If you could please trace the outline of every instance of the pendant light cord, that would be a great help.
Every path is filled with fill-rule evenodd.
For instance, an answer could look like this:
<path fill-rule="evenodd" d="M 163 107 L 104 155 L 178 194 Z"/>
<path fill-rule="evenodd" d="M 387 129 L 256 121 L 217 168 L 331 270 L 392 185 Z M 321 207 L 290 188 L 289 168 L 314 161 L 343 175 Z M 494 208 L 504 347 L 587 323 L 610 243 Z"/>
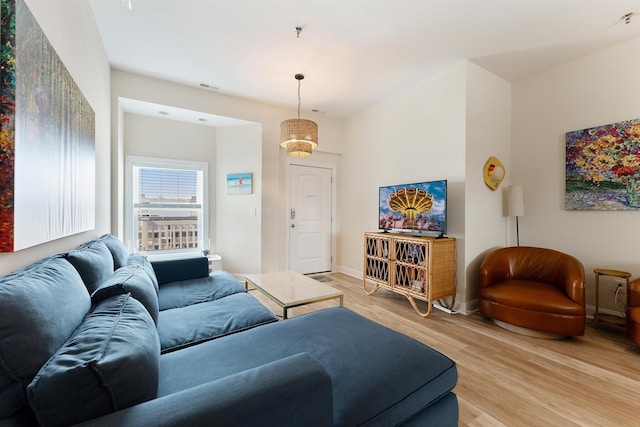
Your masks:
<path fill-rule="evenodd" d="M 300 119 L 300 115 L 301 99 L 301 93 L 300 89 L 301 85 L 301 80 L 298 80 L 298 110 L 297 108 L 298 115 L 298 119 Z"/>

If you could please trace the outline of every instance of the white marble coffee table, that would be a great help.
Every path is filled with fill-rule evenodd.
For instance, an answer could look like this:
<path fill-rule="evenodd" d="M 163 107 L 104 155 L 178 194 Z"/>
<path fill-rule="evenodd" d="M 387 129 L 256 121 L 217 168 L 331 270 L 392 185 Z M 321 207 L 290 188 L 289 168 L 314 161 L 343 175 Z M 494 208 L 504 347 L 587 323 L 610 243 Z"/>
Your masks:
<path fill-rule="evenodd" d="M 340 306 L 343 306 L 343 293 L 335 288 L 328 286 L 308 277 L 296 272 L 288 271 L 278 272 L 259 274 L 249 274 L 245 275 L 246 280 L 266 295 L 283 309 L 283 319 L 288 319 L 288 309 L 307 304 L 338 298 Z"/>

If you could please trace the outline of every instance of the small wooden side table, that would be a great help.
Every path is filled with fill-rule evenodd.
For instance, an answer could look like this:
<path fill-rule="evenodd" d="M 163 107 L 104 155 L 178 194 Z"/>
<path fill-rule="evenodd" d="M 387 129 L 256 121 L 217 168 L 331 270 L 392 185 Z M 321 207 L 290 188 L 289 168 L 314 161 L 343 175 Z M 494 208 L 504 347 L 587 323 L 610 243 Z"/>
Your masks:
<path fill-rule="evenodd" d="M 597 268 L 594 269 L 595 277 L 595 302 L 594 323 L 596 328 L 598 328 L 598 321 L 600 317 L 599 310 L 599 280 L 600 276 L 607 276 L 620 278 L 624 278 L 626 281 L 626 286 L 625 290 L 628 289 L 629 281 L 631 273 L 624 271 L 608 269 L 603 269 Z"/>

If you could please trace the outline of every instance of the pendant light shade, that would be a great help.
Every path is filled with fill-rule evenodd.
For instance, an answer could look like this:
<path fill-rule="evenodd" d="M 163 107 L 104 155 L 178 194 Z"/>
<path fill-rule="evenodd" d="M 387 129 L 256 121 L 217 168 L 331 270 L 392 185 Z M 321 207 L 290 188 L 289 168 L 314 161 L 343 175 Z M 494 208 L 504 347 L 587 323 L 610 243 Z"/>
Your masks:
<path fill-rule="evenodd" d="M 298 118 L 284 120 L 280 126 L 281 133 L 280 140 L 280 146 L 286 149 L 287 156 L 297 158 L 305 158 L 311 156 L 312 152 L 318 145 L 318 127 L 316 123 L 310 120 L 300 119 L 300 82 L 305 76 L 301 74 L 296 74 L 295 77 L 298 82 Z"/>
<path fill-rule="evenodd" d="M 318 135 L 318 128 L 316 123 L 310 120 L 302 119 L 288 119 L 282 122 L 280 126 L 281 136 L 281 146 L 286 149 L 288 157 L 302 158 L 311 156 L 312 150 L 317 147 Z"/>

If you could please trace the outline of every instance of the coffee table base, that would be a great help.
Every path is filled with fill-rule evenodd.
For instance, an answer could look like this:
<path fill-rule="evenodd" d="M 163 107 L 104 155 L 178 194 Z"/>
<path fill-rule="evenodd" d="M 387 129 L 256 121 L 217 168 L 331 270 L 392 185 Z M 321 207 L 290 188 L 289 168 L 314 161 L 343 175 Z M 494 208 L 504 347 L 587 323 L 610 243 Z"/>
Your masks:
<path fill-rule="evenodd" d="M 301 303 L 293 305 L 281 306 L 283 310 L 283 319 L 287 319 L 288 317 L 288 310 L 291 308 L 297 307 L 305 305 L 329 300 L 337 298 L 339 299 L 339 306 L 343 307 L 343 295 L 341 295 L 337 297 L 329 297 L 312 301 Z"/>

